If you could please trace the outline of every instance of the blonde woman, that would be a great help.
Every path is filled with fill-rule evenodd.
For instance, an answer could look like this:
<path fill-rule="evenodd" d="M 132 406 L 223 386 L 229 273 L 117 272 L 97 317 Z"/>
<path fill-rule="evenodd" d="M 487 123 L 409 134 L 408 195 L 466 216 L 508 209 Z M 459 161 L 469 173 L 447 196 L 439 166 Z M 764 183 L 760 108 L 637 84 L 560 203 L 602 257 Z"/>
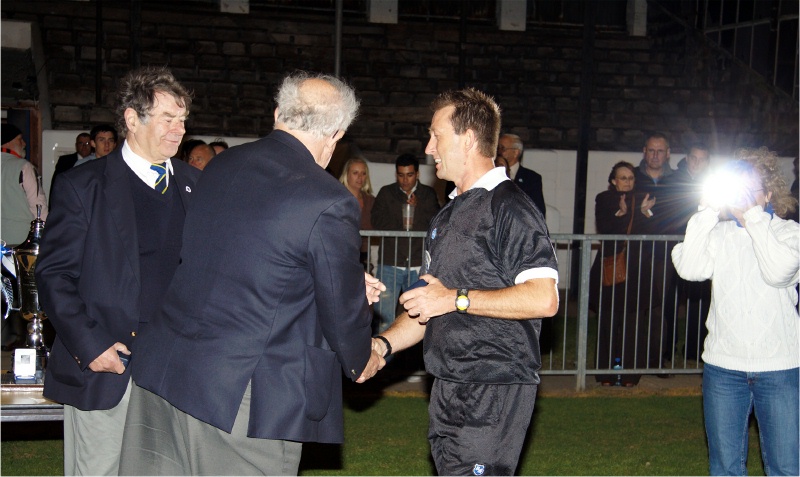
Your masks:
<path fill-rule="evenodd" d="M 681 278 L 692 281 L 712 280 L 711 304 L 706 324 L 708 332 L 704 348 L 703 397 L 704 417 L 708 443 L 711 475 L 745 475 L 748 452 L 748 419 L 753 411 L 758 422 L 764 471 L 768 475 L 798 475 L 798 434 L 798 374 L 800 370 L 800 320 L 797 309 L 798 295 L 795 287 L 798 283 L 800 264 L 800 224 L 780 218 L 795 208 L 796 200 L 790 195 L 773 153 L 763 148 L 756 150 L 741 150 L 737 155 L 738 160 L 730 162 L 717 173 L 722 187 L 715 192 L 707 192 L 698 212 L 689 220 L 684 241 L 673 249 L 672 259 Z"/>
<path fill-rule="evenodd" d="M 339 180 L 358 200 L 361 212 L 360 230 L 372 230 L 371 220 L 370 217 L 375 198 L 372 194 L 372 189 L 367 161 L 363 157 L 356 156 L 349 159 L 345 164 Z M 362 240 L 361 251 L 361 262 L 366 265 L 367 252 L 369 245 L 369 240 L 365 236 Z"/>

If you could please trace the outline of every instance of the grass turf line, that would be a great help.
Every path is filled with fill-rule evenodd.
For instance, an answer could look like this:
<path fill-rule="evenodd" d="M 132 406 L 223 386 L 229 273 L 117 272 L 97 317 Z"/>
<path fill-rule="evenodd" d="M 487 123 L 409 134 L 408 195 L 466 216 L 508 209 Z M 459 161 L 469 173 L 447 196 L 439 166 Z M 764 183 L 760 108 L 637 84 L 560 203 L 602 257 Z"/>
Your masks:
<path fill-rule="evenodd" d="M 707 451 L 702 420 L 702 399 L 697 396 L 645 396 L 633 398 L 598 397 L 542 397 L 537 400 L 534 417 L 518 471 L 519 475 L 708 475 Z M 427 438 L 427 402 L 424 398 L 388 396 L 376 399 L 350 399 L 345 410 L 345 446 L 309 444 L 304 446 L 300 475 L 435 475 L 435 469 L 430 459 Z M 53 438 L 41 440 L 14 440 L 3 424 L 1 468 L 3 475 L 62 475 L 62 440 Z M 755 425 L 751 425 L 748 469 L 749 475 L 763 475 Z"/>

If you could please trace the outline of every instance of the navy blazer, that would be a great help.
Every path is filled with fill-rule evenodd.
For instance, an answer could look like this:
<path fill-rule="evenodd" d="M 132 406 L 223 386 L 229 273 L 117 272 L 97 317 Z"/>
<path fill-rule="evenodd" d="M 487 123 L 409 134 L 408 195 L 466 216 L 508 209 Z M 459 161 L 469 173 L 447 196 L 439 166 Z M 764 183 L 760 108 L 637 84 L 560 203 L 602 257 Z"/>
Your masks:
<path fill-rule="evenodd" d="M 546 217 L 546 206 L 542 189 L 542 176 L 534 171 L 523 167 L 521 164 L 513 181 L 528 195 L 540 211 L 543 217 Z"/>
<path fill-rule="evenodd" d="M 85 167 L 73 168 L 60 175 L 51 192 L 53 206 L 44 229 L 35 271 L 41 305 L 57 332 L 46 371 L 44 394 L 47 398 L 85 410 L 110 409 L 118 404 L 127 386 L 130 374 L 96 373 L 87 368 L 90 363 L 117 341 L 136 351 L 134 339 L 139 327 L 139 285 L 148 278 L 140 276 L 138 235 L 128 167 L 119 149 L 105 157 L 85 163 Z M 198 170 L 178 160 L 172 159 L 174 173 L 169 184 L 178 188 L 185 210 L 189 202 L 190 192 L 199 176 Z"/>
<path fill-rule="evenodd" d="M 56 163 L 54 172 L 53 177 L 54 177 L 70 169 L 74 166 L 78 159 L 78 153 L 76 152 L 74 153 L 60 156 Z"/>
<path fill-rule="evenodd" d="M 211 161 L 202 174 L 185 222 L 181 261 L 167 293 L 162 311 L 142 333 L 132 361 L 133 382 L 169 401 L 173 406 L 224 431 L 230 433 L 248 382 L 252 382 L 248 433 L 250 437 L 308 442 L 341 442 L 343 438 L 342 372 L 355 381 L 367 365 L 371 351 L 371 318 L 365 294 L 364 273 L 359 261 L 361 238 L 359 234 L 360 214 L 357 200 L 339 182 L 318 165 L 304 145 L 288 133 L 277 130 L 261 140 L 228 149 Z"/>

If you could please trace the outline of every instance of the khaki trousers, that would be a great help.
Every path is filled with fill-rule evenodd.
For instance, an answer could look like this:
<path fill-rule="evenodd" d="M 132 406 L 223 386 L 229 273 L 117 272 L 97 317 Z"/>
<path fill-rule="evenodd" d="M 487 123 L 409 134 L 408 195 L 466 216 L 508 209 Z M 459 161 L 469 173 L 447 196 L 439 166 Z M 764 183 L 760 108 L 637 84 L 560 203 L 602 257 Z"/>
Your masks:
<path fill-rule="evenodd" d="M 68 405 L 64 405 L 64 476 L 98 475 L 109 476 L 118 475 L 118 470 L 122 439 L 131 390 L 130 380 L 125 393 L 119 404 L 110 410 L 100 410 L 84 411 Z"/>
<path fill-rule="evenodd" d="M 247 437 L 251 393 L 249 383 L 239 408 L 231 435 L 181 411 L 162 398 L 134 384 L 125 428 L 120 466 L 120 475 L 297 475 L 303 445 L 297 442 Z"/>

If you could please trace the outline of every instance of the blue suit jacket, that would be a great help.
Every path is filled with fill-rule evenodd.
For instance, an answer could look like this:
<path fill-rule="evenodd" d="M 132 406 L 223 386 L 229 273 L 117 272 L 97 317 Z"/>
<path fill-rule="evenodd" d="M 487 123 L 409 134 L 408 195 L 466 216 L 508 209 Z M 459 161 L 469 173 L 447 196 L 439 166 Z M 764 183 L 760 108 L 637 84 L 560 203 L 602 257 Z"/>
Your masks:
<path fill-rule="evenodd" d="M 138 235 L 128 168 L 119 149 L 106 156 L 62 173 L 51 191 L 52 208 L 45 226 L 35 271 L 41 304 L 57 332 L 46 372 L 44 394 L 47 398 L 85 410 L 109 409 L 117 405 L 124 393 L 129 379 L 128 371 L 121 375 L 94 372 L 87 368 L 93 360 L 118 341 L 135 350 L 134 338 L 139 328 L 139 298 L 140 284 L 149 278 L 140 276 Z M 170 180 L 170 187 L 177 187 L 185 210 L 199 171 L 178 160 L 172 160 L 174 174 Z"/>
<path fill-rule="evenodd" d="M 365 296 L 364 273 L 358 257 L 361 241 L 359 233 L 360 211 L 356 199 L 335 179 L 316 163 L 308 150 L 290 134 L 276 130 L 263 139 L 224 151 L 208 164 L 200 180 L 184 227 L 182 259 L 166 295 L 162 313 L 144 330 L 131 366 L 136 384 L 160 396 L 179 409 L 226 432 L 230 432 L 248 382 L 252 382 L 248 434 L 252 437 L 298 441 L 339 442 L 343 439 L 342 372 L 355 381 L 367 364 L 371 350 L 371 317 Z"/>
<path fill-rule="evenodd" d="M 520 165 L 513 182 L 517 184 L 531 199 L 543 215 L 541 216 L 546 216 L 546 207 L 542 189 L 542 179 L 541 175 L 529 169 L 525 168 Z"/>

